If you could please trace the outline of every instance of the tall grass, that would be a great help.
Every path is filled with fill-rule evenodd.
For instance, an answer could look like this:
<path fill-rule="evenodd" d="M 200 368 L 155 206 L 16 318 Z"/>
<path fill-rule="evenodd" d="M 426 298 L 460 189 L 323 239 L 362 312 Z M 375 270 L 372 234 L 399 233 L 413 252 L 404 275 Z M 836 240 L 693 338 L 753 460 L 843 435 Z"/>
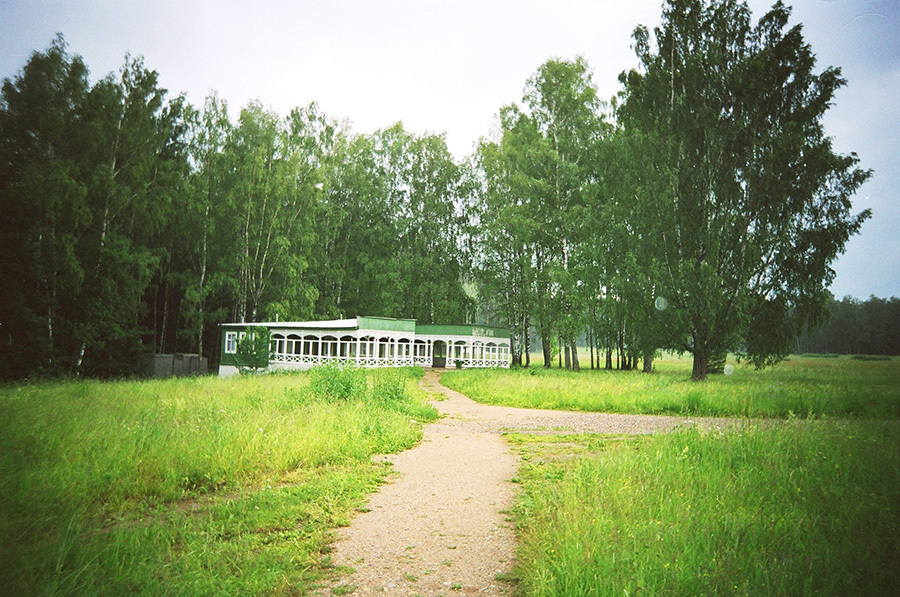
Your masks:
<path fill-rule="evenodd" d="M 627 440 L 583 440 L 589 454 L 577 459 L 555 459 L 540 443 L 548 438 L 521 438 L 529 463 L 522 469 L 525 491 L 517 510 L 520 544 L 517 572 L 524 594 L 539 596 L 581 595 L 900 595 L 897 565 L 900 560 L 900 472 L 897 461 L 900 445 L 898 423 L 802 421 L 733 432 L 708 434 L 694 430 Z"/>
<path fill-rule="evenodd" d="M 736 364 L 733 375 L 715 375 L 700 383 L 689 381 L 691 364 L 688 359 L 667 358 L 654 361 L 655 373 L 646 374 L 636 371 L 583 370 L 577 373 L 565 370 L 536 368 L 495 371 L 481 370 L 449 371 L 442 376 L 442 383 L 482 403 L 521 407 L 624 413 L 764 417 L 854 416 L 870 418 L 900 418 L 900 360 L 880 361 L 857 361 L 846 358 L 826 359 L 792 357 L 774 367 L 758 371 L 744 364 Z"/>
<path fill-rule="evenodd" d="M 394 452 L 413 446 L 422 435 L 418 422 L 436 417 L 410 372 L 379 371 L 364 375 L 364 385 L 340 401 L 311 385 L 307 374 L 126 382 L 79 381 L 17 384 L 0 388 L 0 539 L 1 583 L 24 594 L 117 593 L 139 591 L 163 594 L 293 592 L 327 568 L 327 529 L 346 522 L 351 511 L 387 472 L 369 461 L 373 453 Z"/>

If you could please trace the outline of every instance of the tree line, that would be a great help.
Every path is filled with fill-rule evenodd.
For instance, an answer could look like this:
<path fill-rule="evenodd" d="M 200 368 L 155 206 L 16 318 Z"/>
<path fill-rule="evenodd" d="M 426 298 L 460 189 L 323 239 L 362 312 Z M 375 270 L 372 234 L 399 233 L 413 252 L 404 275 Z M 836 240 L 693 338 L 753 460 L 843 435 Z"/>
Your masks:
<path fill-rule="evenodd" d="M 217 353 L 218 322 L 284 320 L 374 314 L 437 323 L 482 321 L 511 328 L 513 363 L 529 365 L 532 335 L 540 342 L 547 367 L 557 345 L 569 367 L 580 368 L 575 340 L 586 332 L 597 355 L 649 370 L 657 349 L 692 352 L 694 379 L 702 379 L 733 350 L 761 367 L 783 358 L 803 329 L 822 323 L 832 262 L 870 213 L 852 214 L 850 196 L 872 173 L 858 168 L 856 155 L 836 155 L 820 121 L 844 81 L 835 67 L 816 73 L 814 56 L 797 26 L 787 29 L 789 10 L 779 2 L 754 25 L 747 4 L 731 0 L 667 0 L 660 28 L 633 33 L 639 67 L 620 75 L 622 90 L 609 104 L 600 99 L 587 61 L 550 59 L 526 83 L 522 102 L 500 108 L 496 135 L 481 140 L 472 156 L 456 161 L 440 135 L 414 135 L 398 124 L 369 134 L 356 133 L 312 104 L 282 116 L 253 102 L 232 116 L 225 101 L 212 93 L 199 108 L 159 87 L 157 73 L 130 56 L 120 71 L 90 85 L 87 67 L 58 37 L 45 52 L 37 52 L 0 93 L 0 236 L 0 362 L 4 378 L 41 373 L 109 376 L 128 373 L 142 351 Z"/>
<path fill-rule="evenodd" d="M 830 265 L 870 213 L 853 214 L 850 198 L 872 172 L 858 168 L 856 154 L 838 155 L 822 129 L 822 118 L 844 81 L 837 67 L 815 71 L 815 58 L 799 26 L 787 27 L 790 11 L 779 1 L 754 25 L 747 4 L 739 1 L 669 0 L 663 7 L 662 24 L 652 32 L 640 25 L 632 35 L 639 66 L 620 75 L 622 90 L 607 106 L 599 99 L 586 61 L 550 60 L 528 81 L 522 103 L 501 109 L 499 138 L 481 144 L 476 156 L 482 183 L 477 194 L 481 244 L 475 256 L 486 294 L 514 332 L 513 360 L 527 364 L 531 329 L 538 333 L 547 365 L 557 337 L 567 365 L 579 369 L 576 339 L 583 329 L 610 367 L 613 349 L 628 368 L 640 361 L 650 371 L 654 353 L 661 348 L 692 353 L 695 381 L 723 367 L 726 353 L 733 352 L 761 367 L 784 358 L 797 334 L 822 322 L 833 272 Z"/>
<path fill-rule="evenodd" d="M 893 297 L 886 299 L 873 296 L 864 301 L 847 296 L 839 301 L 833 298 L 828 301 L 829 316 L 825 323 L 816 328 L 804 330 L 796 340 L 796 353 L 804 353 L 858 355 L 900 355 L 900 299 Z"/>
<path fill-rule="evenodd" d="M 457 197 L 465 193 L 463 170 L 453 159 L 441 135 L 413 135 L 399 124 L 363 136 L 327 116 L 314 104 L 281 115 L 251 102 L 233 118 L 225 101 L 212 93 L 199 108 L 159 87 L 158 74 L 129 56 L 120 71 L 90 85 L 87 66 L 58 37 L 45 52 L 35 52 L 17 77 L 4 82 L 0 99 L 0 237 L 3 259 L 0 275 L 0 367 L 5 378 L 37 374 L 109 376 L 131 373 L 142 352 L 196 352 L 216 357 L 219 323 L 227 321 L 295 320 L 375 314 L 442 323 L 465 321 L 473 317 L 474 303 L 463 287 L 468 256 Z"/>

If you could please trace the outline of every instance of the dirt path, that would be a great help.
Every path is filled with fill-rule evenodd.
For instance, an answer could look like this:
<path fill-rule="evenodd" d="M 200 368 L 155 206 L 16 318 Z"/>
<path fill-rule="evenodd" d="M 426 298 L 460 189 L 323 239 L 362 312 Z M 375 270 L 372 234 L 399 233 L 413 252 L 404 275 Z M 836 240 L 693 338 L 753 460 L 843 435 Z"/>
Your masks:
<path fill-rule="evenodd" d="M 400 477 L 370 497 L 369 511 L 358 515 L 336 543 L 335 564 L 353 567 L 357 572 L 338 581 L 342 586 L 356 586 L 354 595 L 510 595 L 513 588 L 496 577 L 513 569 L 514 533 L 505 513 L 513 503 L 515 487 L 510 481 L 516 474 L 518 462 L 500 435 L 504 431 L 523 431 L 533 433 L 651 433 L 688 425 L 723 427 L 734 423 L 726 419 L 693 419 L 632 415 L 617 415 L 522 409 L 480 405 L 465 396 L 441 385 L 437 371 L 427 371 L 420 385 L 428 391 L 443 394 L 447 399 L 433 403 L 443 418 L 425 427 L 422 443 L 414 449 L 387 457 Z"/>

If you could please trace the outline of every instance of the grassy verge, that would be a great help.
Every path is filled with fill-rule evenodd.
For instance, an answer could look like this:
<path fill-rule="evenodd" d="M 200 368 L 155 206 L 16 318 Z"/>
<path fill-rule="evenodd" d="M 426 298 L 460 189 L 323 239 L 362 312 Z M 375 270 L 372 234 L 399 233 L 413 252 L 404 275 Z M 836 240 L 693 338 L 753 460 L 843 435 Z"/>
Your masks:
<path fill-rule="evenodd" d="M 774 595 L 779 594 L 900 595 L 900 578 L 895 567 L 900 559 L 900 472 L 897 462 L 900 444 L 897 422 L 864 422 L 796 421 L 765 428 L 749 427 L 740 432 L 706 434 L 693 430 L 640 438 L 509 436 L 524 454 L 521 478 L 524 488 L 516 513 L 520 544 L 516 574 L 524 593 L 530 595 Z"/>
<path fill-rule="evenodd" d="M 654 374 L 645 374 L 635 371 L 583 370 L 577 373 L 557 369 L 479 370 L 449 371 L 443 374 L 442 383 L 482 403 L 521 407 L 623 413 L 764 417 L 849 416 L 871 418 L 900 418 L 900 360 L 876 361 L 860 361 L 847 358 L 827 359 L 793 357 L 777 366 L 763 370 L 737 364 L 732 375 L 710 376 L 707 381 L 698 383 L 689 381 L 691 364 L 688 359 L 667 358 L 656 360 Z"/>
<path fill-rule="evenodd" d="M 318 379 L 304 374 L 134 382 L 89 381 L 11 385 L 0 388 L 0 574 L 0 586 L 14 594 L 302 594 L 319 579 L 333 572 L 327 555 L 330 529 L 344 524 L 390 469 L 370 462 L 372 453 L 396 452 L 414 445 L 422 437 L 419 422 L 437 417 L 416 383 L 416 371 L 349 372 L 351 390 L 337 396 L 330 390 L 343 379 L 340 374 Z"/>

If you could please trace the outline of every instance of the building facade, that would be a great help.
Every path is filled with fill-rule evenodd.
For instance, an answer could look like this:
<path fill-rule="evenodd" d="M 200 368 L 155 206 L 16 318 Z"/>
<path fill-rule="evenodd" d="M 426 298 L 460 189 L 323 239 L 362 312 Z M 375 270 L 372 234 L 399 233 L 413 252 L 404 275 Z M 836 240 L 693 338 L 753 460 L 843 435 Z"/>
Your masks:
<path fill-rule="evenodd" d="M 317 365 L 331 362 L 352 364 L 363 367 L 398 367 L 407 366 L 456 367 L 509 367 L 510 347 L 509 330 L 488 326 L 462 325 L 431 325 L 417 324 L 415 320 L 361 316 L 350 319 L 298 322 L 268 322 L 248 324 L 222 324 L 222 342 L 219 375 L 225 377 L 236 374 L 239 370 L 236 358 L 238 341 L 248 326 L 267 328 L 272 336 L 268 370 L 291 369 L 305 370 Z"/>

